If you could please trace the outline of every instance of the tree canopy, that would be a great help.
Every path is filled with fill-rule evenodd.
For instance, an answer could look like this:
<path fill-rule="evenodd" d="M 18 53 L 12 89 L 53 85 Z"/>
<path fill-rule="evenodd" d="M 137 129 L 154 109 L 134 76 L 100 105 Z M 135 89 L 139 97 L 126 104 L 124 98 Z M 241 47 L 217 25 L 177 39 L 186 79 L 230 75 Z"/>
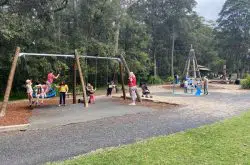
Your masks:
<path fill-rule="evenodd" d="M 107 56 L 112 56 L 119 55 L 123 50 L 126 54 L 125 57 L 131 70 L 135 72 L 140 80 L 147 81 L 150 76 L 156 75 L 163 79 L 165 79 L 171 76 L 171 59 L 172 43 L 174 43 L 174 71 L 181 75 L 184 69 L 185 64 L 191 45 L 194 47 L 199 64 L 209 67 L 216 73 L 221 72 L 223 64 L 227 64 L 230 72 L 246 72 L 249 68 L 246 54 L 249 46 L 250 10 L 249 11 L 250 3 L 248 0 L 227 0 L 224 5 L 217 23 L 208 21 L 198 15 L 194 10 L 196 4 L 196 0 L 135 0 L 131 1 L 123 0 L 32 0 L 27 1 L 11 0 L 0 0 L 0 69 L 1 73 L 0 80 L 0 90 L 4 90 L 10 68 L 11 60 L 16 46 L 20 46 L 23 52 L 46 53 L 60 53 L 64 54 L 73 53 L 74 49 L 78 49 L 83 53 L 90 55 Z M 72 62 L 70 59 L 34 57 L 27 57 L 19 60 L 18 69 L 16 73 L 14 85 L 14 91 L 22 90 L 22 86 L 27 78 L 39 81 L 45 81 L 47 72 L 51 71 L 64 73 L 64 79 L 69 82 L 71 81 L 71 74 Z M 115 63 L 104 61 L 99 61 L 97 70 L 98 86 L 106 85 L 106 81 L 113 79 L 117 67 Z M 84 67 L 86 78 L 89 82 L 93 83 L 96 71 L 94 60 L 85 60 Z M 118 25 L 119 25 L 119 32 L 118 45 L 119 51 L 115 54 L 116 37 Z"/>

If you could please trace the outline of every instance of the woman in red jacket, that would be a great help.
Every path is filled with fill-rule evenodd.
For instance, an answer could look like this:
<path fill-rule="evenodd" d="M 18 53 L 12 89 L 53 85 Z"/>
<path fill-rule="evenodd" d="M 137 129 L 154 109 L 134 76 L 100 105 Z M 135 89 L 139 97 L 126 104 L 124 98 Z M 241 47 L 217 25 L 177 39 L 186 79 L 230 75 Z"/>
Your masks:
<path fill-rule="evenodd" d="M 130 95 L 132 99 L 132 103 L 128 105 L 136 105 L 135 102 L 137 97 L 136 94 L 137 89 L 136 84 L 136 77 L 133 72 L 130 72 L 128 80 L 128 83 Z"/>

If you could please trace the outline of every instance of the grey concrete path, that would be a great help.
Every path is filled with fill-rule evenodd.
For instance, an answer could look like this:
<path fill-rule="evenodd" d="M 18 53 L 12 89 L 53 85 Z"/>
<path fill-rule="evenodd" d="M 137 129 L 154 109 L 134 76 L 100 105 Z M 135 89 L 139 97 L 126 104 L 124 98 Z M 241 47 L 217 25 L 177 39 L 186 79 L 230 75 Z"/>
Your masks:
<path fill-rule="evenodd" d="M 96 104 L 91 104 L 88 108 L 84 108 L 84 104 L 69 105 L 58 107 L 57 105 L 40 107 L 37 109 L 33 109 L 33 114 L 30 120 L 30 122 L 31 126 L 27 129 L 41 129 L 48 128 L 75 123 L 79 123 L 84 122 L 101 119 L 110 117 L 121 116 L 129 114 L 134 114 L 142 112 L 151 112 L 151 109 L 146 107 L 142 107 L 138 106 L 134 107 L 119 104 L 111 101 L 111 98 L 103 97 L 99 97 L 96 102 Z"/>
<path fill-rule="evenodd" d="M 184 107 L 176 109 L 153 111 L 146 107 L 133 107 L 137 113 L 127 113 L 131 107 L 129 106 L 114 104 L 108 101 L 96 105 L 96 113 L 94 110 L 90 111 L 97 114 L 104 105 L 112 108 L 115 114 L 114 110 L 125 111 L 127 112 L 112 117 L 104 116 L 99 116 L 93 117 L 94 120 L 84 122 L 76 124 L 71 124 L 63 126 L 59 126 L 47 129 L 31 130 L 24 132 L 0 133 L 0 165 L 27 165 L 42 164 L 51 161 L 63 160 L 71 157 L 90 152 L 97 149 L 116 146 L 123 144 L 127 144 L 135 142 L 139 140 L 162 135 L 167 135 L 219 121 L 239 114 L 246 111 L 250 108 L 249 101 L 250 96 L 249 92 L 242 93 L 240 92 L 231 93 L 214 91 L 208 97 L 204 98 L 188 97 L 189 103 Z M 171 102 L 181 102 L 183 98 L 175 97 Z M 49 113 L 55 114 L 53 121 L 59 113 L 53 108 L 54 111 Z M 210 103 L 204 106 L 203 100 Z M 163 93 L 155 92 L 159 95 L 164 95 Z M 164 99 L 170 99 L 167 95 Z M 43 115 L 41 111 L 41 116 Z"/>

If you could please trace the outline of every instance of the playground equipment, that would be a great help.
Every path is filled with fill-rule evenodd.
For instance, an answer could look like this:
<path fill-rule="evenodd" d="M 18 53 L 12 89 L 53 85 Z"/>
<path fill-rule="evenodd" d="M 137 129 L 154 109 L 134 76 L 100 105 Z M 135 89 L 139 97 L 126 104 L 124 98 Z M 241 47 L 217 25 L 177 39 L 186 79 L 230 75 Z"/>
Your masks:
<path fill-rule="evenodd" d="M 191 47 L 188 58 L 186 62 L 186 63 L 183 75 L 187 78 L 188 76 L 188 78 L 197 79 L 197 78 L 201 80 L 201 76 L 197 61 L 195 53 L 195 51 L 192 46 L 191 44 Z"/>
<path fill-rule="evenodd" d="M 186 92 L 183 93 L 188 94 L 189 89 L 191 92 L 192 95 L 194 90 L 195 90 L 195 87 L 198 88 L 197 86 L 199 85 L 195 84 L 196 81 L 201 81 L 201 76 L 199 67 L 197 61 L 195 53 L 195 51 L 191 44 L 191 48 L 186 62 L 184 70 L 183 75 L 185 79 L 185 81 L 188 81 L 188 87 L 186 88 Z M 196 89 L 197 90 L 195 94 L 197 96 L 201 94 L 201 89 Z M 173 86 L 173 94 L 176 94 L 175 90 L 176 84 L 174 81 Z"/>
<path fill-rule="evenodd" d="M 49 91 L 44 98 L 51 98 L 56 96 L 56 90 L 52 88 L 51 87 Z M 36 98 L 36 94 L 34 92 L 33 94 L 33 98 Z M 38 98 L 42 98 L 42 96 L 41 96 Z"/>
<path fill-rule="evenodd" d="M 73 63 L 73 76 L 73 83 L 74 81 L 73 90 L 73 104 L 76 104 L 76 74 L 77 68 L 79 73 L 79 74 L 83 91 L 83 98 L 85 107 L 88 107 L 88 103 L 87 98 L 85 84 L 84 78 L 79 58 L 99 59 L 100 60 L 106 59 L 107 60 L 111 60 L 115 61 L 119 63 L 119 68 L 122 86 L 123 96 L 124 101 L 126 98 L 125 88 L 124 81 L 124 77 L 123 70 L 124 72 L 123 66 L 125 66 L 128 73 L 129 75 L 129 70 L 123 55 L 121 55 L 121 58 L 113 57 L 101 57 L 95 56 L 79 55 L 79 54 L 76 49 L 74 55 L 68 54 L 49 54 L 31 53 L 27 53 L 21 52 L 19 47 L 17 47 L 14 55 L 12 64 L 10 72 L 8 79 L 7 86 L 4 97 L 4 101 L 3 102 L 0 113 L 0 117 L 1 117 L 5 116 L 8 103 L 11 90 L 14 77 L 19 57 L 26 56 L 37 56 L 42 57 L 40 56 L 47 57 L 62 57 L 71 58 L 75 59 Z M 52 91 L 49 96 L 52 96 L 54 93 L 54 91 Z M 139 99 L 140 101 L 140 95 L 137 93 Z"/>

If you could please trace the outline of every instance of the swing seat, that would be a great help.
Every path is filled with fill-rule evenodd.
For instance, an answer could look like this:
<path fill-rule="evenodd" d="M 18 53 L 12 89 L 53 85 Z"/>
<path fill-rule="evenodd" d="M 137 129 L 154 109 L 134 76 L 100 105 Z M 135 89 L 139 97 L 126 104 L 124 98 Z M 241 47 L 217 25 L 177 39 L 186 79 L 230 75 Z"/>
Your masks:
<path fill-rule="evenodd" d="M 56 90 L 55 90 L 52 88 L 50 88 L 49 92 L 45 95 L 47 96 L 43 98 L 51 98 L 56 96 Z M 34 92 L 33 94 L 33 98 L 36 98 L 36 94 Z M 42 96 L 38 97 L 41 98 L 42 98 Z"/>

